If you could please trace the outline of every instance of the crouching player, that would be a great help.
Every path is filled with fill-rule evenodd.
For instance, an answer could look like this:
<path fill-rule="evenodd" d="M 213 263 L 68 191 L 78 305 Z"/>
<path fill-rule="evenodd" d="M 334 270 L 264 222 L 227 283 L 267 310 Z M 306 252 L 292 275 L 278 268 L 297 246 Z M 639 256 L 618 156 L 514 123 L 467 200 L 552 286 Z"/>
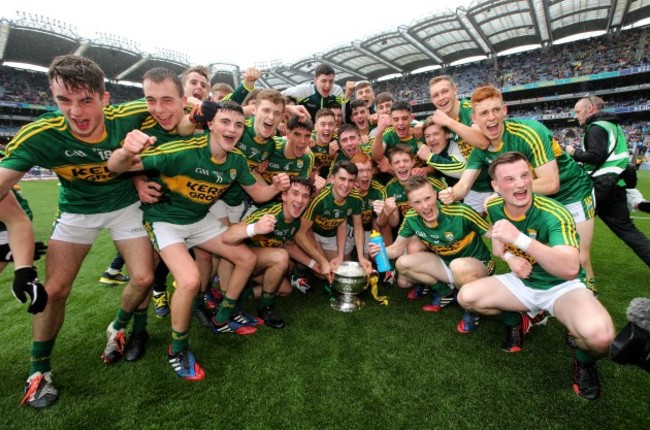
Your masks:
<path fill-rule="evenodd" d="M 488 168 L 493 187 L 501 196 L 490 201 L 487 207 L 489 216 L 494 222 L 491 232 L 494 254 L 504 259 L 512 272 L 478 280 L 463 286 L 458 295 L 458 301 L 466 309 L 486 315 L 501 315 L 508 334 L 501 348 L 508 352 L 521 351 L 522 339 L 530 325 L 529 316 L 545 311 L 555 316 L 572 334 L 578 347 L 574 357 L 574 392 L 584 399 L 593 400 L 601 395 L 596 366 L 597 358 L 607 355 L 614 336 L 614 330 L 611 318 L 605 309 L 595 297 L 585 281 L 585 272 L 580 268 L 578 239 L 574 220 L 566 208 L 554 200 L 533 192 L 533 179 L 527 158 L 519 152 L 507 152 L 494 159 Z"/>
<path fill-rule="evenodd" d="M 406 181 L 405 188 L 409 204 L 412 208 L 406 214 L 394 243 L 387 247 L 388 258 L 397 258 L 398 285 L 403 288 L 409 288 L 415 283 L 433 285 L 434 292 L 432 303 L 425 310 L 438 312 L 451 301 L 452 288 L 459 288 L 469 282 L 491 275 L 494 271 L 494 263 L 491 259 L 491 255 L 481 237 L 487 234 L 489 227 L 485 220 L 466 204 L 441 205 L 437 200 L 436 192 L 426 177 L 412 176 Z M 466 333 L 474 330 L 478 323 L 478 315 L 472 312 L 467 312 L 457 326 L 457 332 Z M 374 257 L 379 251 L 379 247 L 371 243 L 369 247 L 369 254 Z M 418 252 L 412 252 L 416 244 L 420 246 Z M 409 239 L 416 235 L 420 243 Z M 408 244 L 409 254 L 404 254 Z"/>
<path fill-rule="evenodd" d="M 241 223 L 231 227 L 224 234 L 223 239 L 225 243 L 238 243 L 248 238 L 251 245 L 251 251 L 257 256 L 257 263 L 253 272 L 254 281 L 261 285 L 255 295 L 259 297 L 258 308 L 258 316 L 263 319 L 265 324 L 270 327 L 280 329 L 284 327 L 285 323 L 275 310 L 274 299 L 276 295 L 288 295 L 292 293 L 292 288 L 286 276 L 290 263 L 290 257 L 305 265 L 309 265 L 310 259 L 293 241 L 293 237 L 300 227 L 300 218 L 310 201 L 310 197 L 314 189 L 314 185 L 309 179 L 291 175 L 289 189 L 281 194 L 282 201 L 265 206 L 255 211 Z M 270 219 L 273 226 L 268 232 L 253 234 L 253 226 L 259 223 L 266 223 Z M 225 265 L 221 264 L 219 274 L 221 280 L 227 279 L 228 275 L 223 273 L 223 269 L 230 270 Z"/>
<path fill-rule="evenodd" d="M 244 127 L 244 115 L 240 105 L 226 101 L 209 124 L 210 132 L 189 142 L 170 142 L 145 151 L 156 139 L 136 129 L 128 134 L 121 149 L 116 150 L 109 159 L 108 166 L 110 170 L 118 173 L 151 169 L 159 171 L 166 197 L 146 209 L 144 215 L 145 225 L 156 249 L 174 277 L 177 286 L 171 302 L 172 343 L 169 348 L 168 361 L 179 377 L 192 381 L 203 380 L 205 373 L 189 348 L 189 328 L 193 302 L 200 285 L 199 269 L 187 249 L 194 246 L 228 259 L 234 263 L 228 292 L 213 323 L 215 333 L 228 333 L 249 334 L 256 330 L 252 327 L 241 327 L 229 318 L 235 303 L 256 263 L 256 256 L 244 244 L 232 245 L 223 242 L 221 234 L 226 228 L 209 211 L 210 206 L 233 182 L 239 182 L 254 199 L 267 200 L 288 187 L 289 181 L 287 175 L 277 175 L 273 185 L 259 185 L 252 174 L 244 156 L 235 146 L 241 137 Z"/>

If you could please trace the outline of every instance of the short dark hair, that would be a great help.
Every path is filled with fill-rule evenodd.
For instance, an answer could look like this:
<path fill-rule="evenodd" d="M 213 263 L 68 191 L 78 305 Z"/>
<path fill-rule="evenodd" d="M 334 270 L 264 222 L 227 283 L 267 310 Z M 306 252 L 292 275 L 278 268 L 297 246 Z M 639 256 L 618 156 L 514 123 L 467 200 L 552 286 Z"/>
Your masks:
<path fill-rule="evenodd" d="M 245 115 L 242 106 L 237 103 L 233 101 L 224 101 L 226 102 L 222 102 L 218 103 L 220 104 L 219 110 L 224 112 L 229 111 L 239 113 L 242 115 Z"/>
<path fill-rule="evenodd" d="M 160 84 L 167 80 L 171 81 L 175 86 L 177 90 L 180 97 L 183 97 L 184 93 L 182 83 L 178 75 L 171 71 L 165 68 L 159 67 L 157 68 L 153 68 L 145 72 L 143 77 L 143 81 L 150 81 L 157 84 Z"/>
<path fill-rule="evenodd" d="M 391 106 L 391 110 L 390 108 L 391 113 L 395 111 L 402 110 L 406 110 L 411 113 L 412 113 L 412 106 L 408 103 L 404 101 L 400 100 L 395 100 Z"/>
<path fill-rule="evenodd" d="M 529 164 L 527 157 L 523 153 L 512 151 L 501 154 L 493 160 L 489 166 L 488 171 L 489 176 L 494 180 L 496 179 L 496 170 L 499 165 L 510 164 L 522 160 Z"/>
<path fill-rule="evenodd" d="M 426 176 L 410 176 L 407 180 L 404 186 L 405 187 L 405 191 L 408 196 L 410 192 L 414 191 L 423 187 L 427 185 L 432 186 Z"/>
<path fill-rule="evenodd" d="M 391 148 L 387 150 L 387 157 L 390 163 L 390 161 L 392 161 L 393 154 L 404 153 L 408 154 L 411 159 L 414 159 L 414 155 L 412 150 L 411 147 L 405 144 L 399 143 L 401 144 L 397 144 Z"/>
<path fill-rule="evenodd" d="M 352 112 L 357 108 L 366 108 L 365 101 L 362 99 L 358 99 L 353 101 L 350 103 L 350 111 Z"/>
<path fill-rule="evenodd" d="M 316 113 L 315 117 L 315 121 L 318 121 L 321 117 L 328 116 L 334 117 L 335 116 L 333 111 L 331 109 L 325 108 L 320 108 Z"/>
<path fill-rule="evenodd" d="M 345 170 L 349 174 L 356 176 L 358 175 L 358 169 L 355 164 L 348 160 L 340 160 L 335 163 L 332 169 L 332 176 L 336 175 L 341 169 Z"/>
<path fill-rule="evenodd" d="M 316 68 L 314 73 L 315 77 L 317 77 L 321 75 L 335 75 L 335 71 L 331 65 L 322 63 L 324 64 L 319 64 Z"/>
<path fill-rule="evenodd" d="M 387 92 L 383 92 L 378 94 L 375 98 L 375 104 L 381 104 L 387 102 L 394 102 L 395 100 L 394 96 L 391 93 Z"/>
<path fill-rule="evenodd" d="M 289 118 L 286 125 L 289 131 L 299 128 L 301 128 L 309 131 L 313 131 L 313 122 L 308 118 L 301 120 L 299 116 L 295 115 Z"/>
<path fill-rule="evenodd" d="M 339 138 L 341 137 L 343 133 L 347 132 L 352 131 L 356 132 L 357 134 L 361 134 L 360 133 L 357 127 L 353 124 L 342 123 L 337 132 L 337 134 Z"/>
<path fill-rule="evenodd" d="M 327 104 L 327 108 L 332 109 L 342 109 L 342 105 L 338 102 L 336 101 L 331 101 Z"/>
<path fill-rule="evenodd" d="M 208 67 L 200 65 L 196 65 L 188 68 L 184 70 L 181 77 L 183 85 L 185 84 L 188 78 L 189 74 L 195 72 L 204 77 L 209 81 L 210 79 L 210 70 Z"/>
<path fill-rule="evenodd" d="M 315 189 L 315 187 L 313 182 L 310 178 L 294 175 L 289 177 L 290 182 L 290 186 L 294 184 L 297 184 L 305 187 L 308 188 L 309 192 L 310 195 L 314 193 Z"/>
<path fill-rule="evenodd" d="M 74 55 L 62 55 L 54 58 L 48 69 L 48 79 L 51 84 L 55 80 L 60 81 L 65 87 L 71 90 L 80 90 L 85 89 L 95 94 L 102 96 L 105 92 L 105 74 L 98 64 L 87 58 Z"/>

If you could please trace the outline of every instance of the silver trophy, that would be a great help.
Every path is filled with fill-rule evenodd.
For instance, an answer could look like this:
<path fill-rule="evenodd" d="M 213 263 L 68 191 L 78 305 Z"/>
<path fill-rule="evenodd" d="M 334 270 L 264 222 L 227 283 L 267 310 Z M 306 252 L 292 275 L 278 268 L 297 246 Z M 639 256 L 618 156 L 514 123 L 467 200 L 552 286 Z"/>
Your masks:
<path fill-rule="evenodd" d="M 360 309 L 365 303 L 356 295 L 364 291 L 368 286 L 369 282 L 369 278 L 364 269 L 361 265 L 355 262 L 345 261 L 338 267 L 334 273 L 334 281 L 332 285 L 333 289 L 340 293 L 339 297 L 331 303 L 332 308 L 342 312 L 351 312 Z"/>

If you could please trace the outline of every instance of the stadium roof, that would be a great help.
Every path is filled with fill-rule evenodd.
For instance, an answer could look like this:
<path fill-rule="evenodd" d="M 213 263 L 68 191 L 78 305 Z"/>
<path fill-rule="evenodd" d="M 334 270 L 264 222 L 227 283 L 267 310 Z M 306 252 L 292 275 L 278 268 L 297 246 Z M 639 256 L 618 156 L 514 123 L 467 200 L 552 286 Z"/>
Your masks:
<path fill-rule="evenodd" d="M 406 74 L 425 67 L 449 65 L 456 62 L 477 57 L 489 58 L 508 50 L 531 45 L 546 46 L 560 39 L 591 32 L 614 32 L 650 17 L 650 0 L 478 0 L 466 7 L 439 12 L 406 26 L 401 26 L 392 31 L 380 33 L 289 64 L 272 66 L 264 69 L 261 85 L 281 89 L 311 80 L 316 66 L 322 62 L 330 64 L 337 72 L 337 82 L 364 79 L 372 80 L 393 74 Z M 191 63 L 183 54 L 169 51 L 152 54 L 141 52 L 136 43 L 113 35 L 102 35 L 92 40 L 79 36 L 73 28 L 59 21 L 24 13 L 22 18 L 11 21 L 4 18 L 0 23 L 0 59 L 4 62 L 17 62 L 47 67 L 54 56 L 69 53 L 84 55 L 99 63 L 110 79 L 139 82 L 144 72 L 153 67 L 166 67 L 179 73 Z M 213 73 L 212 82 L 227 82 L 234 86 L 239 82 L 239 66 L 215 62 L 209 65 Z"/>

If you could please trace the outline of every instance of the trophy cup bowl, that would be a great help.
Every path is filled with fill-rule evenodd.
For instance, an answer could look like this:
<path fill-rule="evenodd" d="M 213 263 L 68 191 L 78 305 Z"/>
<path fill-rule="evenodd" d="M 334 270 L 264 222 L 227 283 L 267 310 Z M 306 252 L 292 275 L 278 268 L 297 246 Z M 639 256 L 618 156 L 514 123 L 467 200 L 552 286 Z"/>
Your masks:
<path fill-rule="evenodd" d="M 364 291 L 368 286 L 369 278 L 364 269 L 361 265 L 355 262 L 346 261 L 340 264 L 334 273 L 334 281 L 332 285 L 333 289 L 340 293 L 339 297 L 331 303 L 332 308 L 342 312 L 351 312 L 360 309 L 365 303 L 356 295 Z"/>

